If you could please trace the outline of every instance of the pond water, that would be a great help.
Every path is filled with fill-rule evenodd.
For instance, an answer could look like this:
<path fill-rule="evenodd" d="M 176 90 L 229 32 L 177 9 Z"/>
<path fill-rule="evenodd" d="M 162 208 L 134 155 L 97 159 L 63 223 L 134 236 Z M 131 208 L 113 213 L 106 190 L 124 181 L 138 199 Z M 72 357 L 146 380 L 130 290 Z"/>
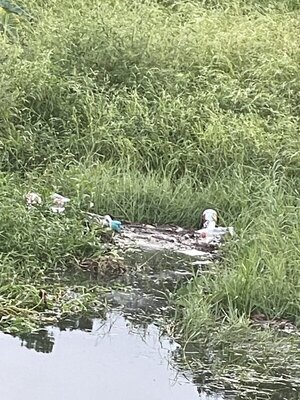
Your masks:
<path fill-rule="evenodd" d="M 77 400 L 85 398 L 90 400 L 107 399 L 137 400 L 144 399 L 155 400 L 198 399 L 199 395 L 197 389 L 187 371 L 181 372 L 174 366 L 173 355 L 177 348 L 176 344 L 171 342 L 165 337 L 161 337 L 158 327 L 152 324 L 145 329 L 133 327 L 119 312 L 112 312 L 107 315 L 105 320 L 84 318 L 77 320 L 64 321 L 59 327 L 52 327 L 21 338 L 16 338 L 4 334 L 0 334 L 1 365 L 0 370 L 0 398 L 7 400 L 35 400 L 39 399 L 48 400 L 52 399 Z"/>
<path fill-rule="evenodd" d="M 161 252 L 145 253 L 141 252 L 130 256 L 132 270 L 115 281 L 115 288 L 108 293 L 107 298 L 110 310 L 103 316 L 100 312 L 92 317 L 79 316 L 61 320 L 57 325 L 44 328 L 30 334 L 11 335 L 0 333 L 0 400 L 51 400 L 55 399 L 72 400 L 82 399 L 129 400 L 195 400 L 266 399 L 299 399 L 298 372 L 294 376 L 278 369 L 278 376 L 271 385 L 262 384 L 259 374 L 247 381 L 243 389 L 235 384 L 232 373 L 228 374 L 228 367 L 233 371 L 248 360 L 246 351 L 244 357 L 240 347 L 229 350 L 226 345 L 218 351 L 222 354 L 219 358 L 203 344 L 198 348 L 188 348 L 186 354 L 191 361 L 189 370 L 182 357 L 182 350 L 179 344 L 162 332 L 160 323 L 173 312 L 168 300 L 168 294 L 200 270 L 202 274 L 207 269 L 211 260 L 208 254 L 197 260 L 184 258 Z M 226 385 L 218 386 L 216 378 L 211 371 L 209 359 L 217 358 L 220 369 L 226 379 Z M 82 283 L 91 281 L 94 286 L 98 279 L 87 272 L 64 277 L 69 281 Z M 272 368 L 281 363 L 274 354 L 270 353 L 274 360 Z M 262 363 L 271 361 L 266 356 L 262 356 Z M 255 389 L 261 384 L 260 395 Z"/>
<path fill-rule="evenodd" d="M 164 294 L 173 288 L 185 276 L 189 276 L 193 272 L 184 268 L 183 261 L 165 254 L 155 253 L 146 255 L 138 253 L 130 257 L 134 272 L 121 277 L 118 282 L 119 288 L 112 291 L 107 297 L 112 309 L 106 315 L 95 318 L 80 317 L 62 320 L 55 326 L 45 328 L 30 334 L 21 334 L 14 337 L 0 332 L 0 351 L 1 355 L 0 374 L 0 399 L 11 400 L 59 399 L 72 400 L 85 398 L 91 400 L 102 398 L 106 400 L 120 399 L 125 400 L 171 400 L 222 399 L 217 395 L 208 396 L 204 393 L 200 395 L 197 387 L 193 382 L 192 373 L 180 367 L 176 360 L 180 345 L 161 333 L 158 322 L 160 317 L 168 311 L 168 301 Z M 84 282 L 88 274 L 81 274 L 69 277 L 70 281 Z"/>

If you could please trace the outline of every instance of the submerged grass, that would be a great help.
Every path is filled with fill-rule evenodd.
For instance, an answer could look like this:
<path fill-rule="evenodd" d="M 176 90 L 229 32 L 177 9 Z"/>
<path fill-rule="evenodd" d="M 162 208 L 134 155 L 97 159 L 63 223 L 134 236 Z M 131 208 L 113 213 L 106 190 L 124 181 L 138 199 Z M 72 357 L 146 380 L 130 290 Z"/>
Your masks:
<path fill-rule="evenodd" d="M 271 399 L 298 398 L 299 380 L 299 367 L 300 363 L 299 352 L 299 337 L 287 335 L 269 330 L 249 329 L 247 320 L 242 318 L 236 318 L 234 324 L 225 324 L 202 331 L 201 339 L 187 344 L 184 349 L 184 364 L 189 366 L 194 373 L 196 383 L 204 394 L 211 393 L 218 393 L 226 398 L 251 399 Z"/>
<path fill-rule="evenodd" d="M 52 268 L 72 263 L 74 257 L 94 251 L 95 237 L 83 235 L 78 214 L 85 194 L 92 197 L 98 212 L 109 212 L 124 219 L 161 223 L 176 223 L 186 226 L 197 226 L 200 211 L 206 207 L 214 207 L 221 213 L 222 223 L 235 226 L 239 238 L 227 246 L 225 260 L 208 274 L 196 277 L 178 297 L 179 316 L 186 338 L 196 338 L 203 327 L 224 319 L 233 323 L 236 317 L 250 318 L 257 311 L 269 318 L 286 317 L 299 325 L 300 290 L 299 253 L 299 153 L 300 33 L 299 0 L 231 1 L 91 1 L 87 4 L 81 0 L 44 2 L 23 0 L 19 5 L 25 10 L 17 25 L 2 15 L 0 84 L 1 250 L 1 294 L 4 304 L 11 298 L 13 307 L 22 299 L 26 303 L 25 285 L 33 286 L 32 296 L 36 298 L 35 279 L 43 279 Z M 41 212 L 28 213 L 22 197 L 27 190 L 38 190 L 47 196 L 52 191 L 59 191 L 73 198 L 74 208 L 64 220 Z"/>

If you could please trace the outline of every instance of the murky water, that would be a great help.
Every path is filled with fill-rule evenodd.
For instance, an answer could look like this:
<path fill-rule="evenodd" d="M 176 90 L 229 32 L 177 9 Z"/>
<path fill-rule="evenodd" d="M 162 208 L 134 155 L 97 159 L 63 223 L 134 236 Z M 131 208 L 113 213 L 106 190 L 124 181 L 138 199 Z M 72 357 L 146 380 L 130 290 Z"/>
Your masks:
<path fill-rule="evenodd" d="M 246 392 L 237 388 L 230 369 L 235 368 L 232 358 L 242 364 L 246 361 L 234 350 L 231 358 L 225 357 L 226 348 L 218 350 L 223 354 L 219 359 L 228 373 L 222 377 L 228 379 L 221 387 L 217 385 L 210 368 L 210 358 L 215 356 L 208 349 L 190 348 L 186 354 L 191 361 L 192 369 L 188 370 L 183 360 L 180 346 L 169 337 L 163 334 L 160 328 L 160 322 L 173 312 L 167 295 L 192 276 L 209 268 L 210 258 L 208 254 L 200 259 L 179 258 L 169 253 L 153 252 L 140 252 L 129 256 L 132 270 L 115 281 L 116 287 L 107 296 L 111 311 L 104 315 L 99 314 L 91 318 L 81 316 L 62 320 L 56 325 L 27 335 L 12 336 L 0 333 L 0 399 L 7 400 L 90 399 L 121 400 L 181 400 L 262 399 L 266 398 L 279 399 L 296 399 L 299 394 L 296 383 L 296 378 L 290 382 L 281 380 L 282 385 L 278 387 L 274 384 L 262 386 L 260 396 L 256 397 L 255 388 L 262 384 L 259 374 L 245 384 Z M 97 277 L 87 272 L 80 272 L 64 278 L 70 281 L 82 283 L 92 281 L 93 286 L 97 281 Z"/>
<path fill-rule="evenodd" d="M 112 311 L 100 318 L 91 318 L 83 317 L 60 321 L 57 326 L 43 329 L 33 333 L 14 337 L 6 334 L 0 333 L 0 399 L 11 400 L 45 400 L 52 399 L 75 400 L 85 398 L 90 400 L 102 398 L 106 400 L 138 400 L 142 399 L 161 400 L 174 400 L 208 398 L 205 394 L 200 396 L 190 371 L 183 370 L 175 360 L 180 346 L 160 332 L 158 321 L 168 310 L 168 302 L 165 293 L 173 289 L 183 277 L 190 276 L 193 272 L 186 269 L 183 261 L 167 255 L 154 252 L 145 254 L 138 253 L 130 258 L 134 271 L 120 278 L 118 282 L 121 288 L 113 290 L 107 297 Z M 92 279 L 88 273 L 80 273 L 70 279 L 82 282 L 86 279 Z M 219 399 L 219 396 L 209 396 L 210 399 Z"/>
<path fill-rule="evenodd" d="M 133 327 L 120 313 L 112 312 L 106 316 L 106 320 L 96 319 L 83 319 L 66 321 L 58 327 L 53 327 L 22 338 L 14 338 L 8 335 L 0 334 L 1 365 L 0 370 L 0 398 L 4 400 L 37 399 L 50 400 L 57 399 L 74 400 L 86 398 L 90 400 L 109 399 L 135 400 L 146 399 L 157 400 L 198 399 L 199 395 L 188 372 L 179 372 L 174 365 L 172 358 L 177 349 L 177 345 L 171 342 L 165 337 L 160 337 L 159 329 L 155 325 L 151 324 L 145 329 Z"/>

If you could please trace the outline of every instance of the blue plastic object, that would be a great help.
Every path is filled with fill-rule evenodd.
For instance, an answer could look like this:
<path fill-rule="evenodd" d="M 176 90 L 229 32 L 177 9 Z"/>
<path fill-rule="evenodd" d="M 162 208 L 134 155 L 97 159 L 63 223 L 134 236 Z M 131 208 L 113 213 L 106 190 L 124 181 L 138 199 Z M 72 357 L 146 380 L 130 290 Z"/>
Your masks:
<path fill-rule="evenodd" d="M 122 224 L 121 222 L 116 220 L 112 220 L 110 224 L 110 226 L 113 231 L 120 232 L 122 228 Z"/>

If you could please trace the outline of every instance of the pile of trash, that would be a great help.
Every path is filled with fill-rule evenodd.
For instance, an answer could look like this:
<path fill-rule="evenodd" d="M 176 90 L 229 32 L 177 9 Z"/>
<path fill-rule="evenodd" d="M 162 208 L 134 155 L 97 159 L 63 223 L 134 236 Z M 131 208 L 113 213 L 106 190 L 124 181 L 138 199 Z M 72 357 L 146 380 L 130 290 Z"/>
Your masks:
<path fill-rule="evenodd" d="M 117 245 L 124 250 L 130 250 L 135 251 L 140 249 L 146 251 L 169 251 L 179 253 L 193 257 L 205 257 L 208 253 L 212 254 L 223 242 L 226 235 L 234 236 L 234 231 L 232 227 L 217 227 L 217 212 L 211 209 L 207 209 L 201 214 L 200 229 L 198 230 L 184 229 L 177 226 L 158 226 L 143 224 L 134 224 L 130 223 L 125 225 L 122 230 L 122 234 L 114 238 Z"/>
<path fill-rule="evenodd" d="M 218 220 L 218 215 L 216 211 L 212 209 L 206 209 L 201 215 L 200 222 L 200 226 L 198 230 L 190 230 L 175 226 L 157 226 L 144 224 L 124 223 L 115 219 L 110 214 L 100 215 L 89 212 L 84 212 L 85 218 L 89 225 L 96 225 L 113 232 L 114 245 L 124 251 L 137 251 L 141 250 L 148 251 L 169 251 L 184 254 L 190 256 L 199 256 L 203 257 L 208 251 L 212 252 L 223 243 L 225 235 L 234 236 L 234 231 L 232 227 L 223 227 L 217 226 Z M 59 194 L 54 193 L 51 197 L 53 203 L 50 210 L 54 213 L 65 213 L 66 209 L 66 205 L 70 202 L 70 199 Z M 42 205 L 42 199 L 40 195 L 31 191 L 25 197 L 28 209 Z"/>

